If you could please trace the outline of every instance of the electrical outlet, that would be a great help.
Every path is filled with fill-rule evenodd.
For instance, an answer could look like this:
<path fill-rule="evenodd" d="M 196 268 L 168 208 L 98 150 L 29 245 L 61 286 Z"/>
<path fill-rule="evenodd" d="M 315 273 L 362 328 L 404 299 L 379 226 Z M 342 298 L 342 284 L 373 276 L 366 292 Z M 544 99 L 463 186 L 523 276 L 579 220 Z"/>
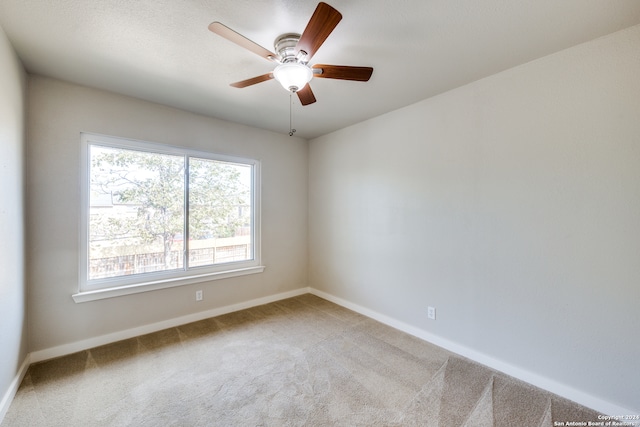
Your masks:
<path fill-rule="evenodd" d="M 434 320 L 436 319 L 436 311 L 435 307 L 428 306 L 427 313 L 429 319 Z"/>
<path fill-rule="evenodd" d="M 198 290 L 197 292 L 196 290 L 196 301 L 202 301 L 203 299 L 203 292 L 202 290 Z"/>

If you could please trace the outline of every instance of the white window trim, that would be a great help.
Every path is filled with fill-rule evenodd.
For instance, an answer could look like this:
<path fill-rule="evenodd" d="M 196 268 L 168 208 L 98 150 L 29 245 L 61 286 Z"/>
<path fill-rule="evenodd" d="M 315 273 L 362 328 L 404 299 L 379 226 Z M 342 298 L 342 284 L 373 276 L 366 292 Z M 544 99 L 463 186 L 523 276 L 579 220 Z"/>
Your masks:
<path fill-rule="evenodd" d="M 75 302 L 79 303 L 115 297 L 157 290 L 198 283 L 206 281 L 217 280 L 252 274 L 263 273 L 265 266 L 258 266 L 234 270 L 230 270 L 221 272 L 204 274 L 174 279 L 167 279 L 122 286 L 92 290 L 82 291 L 72 295 Z"/>
<path fill-rule="evenodd" d="M 74 301 L 78 303 L 139 293 L 208 281 L 224 279 L 263 272 L 266 266 L 261 265 L 260 248 L 260 162 L 257 160 L 194 150 L 186 148 L 130 139 L 120 138 L 88 133 L 81 133 L 81 157 L 82 161 L 80 190 L 81 194 L 81 211 L 79 253 L 79 281 L 78 292 L 72 295 Z M 90 161 L 88 148 L 90 144 L 158 153 L 189 156 L 235 163 L 252 165 L 253 169 L 252 186 L 253 202 L 253 246 L 254 256 L 253 260 L 232 262 L 205 267 L 196 267 L 186 270 L 149 273 L 144 275 L 128 276 L 88 281 L 88 259 L 89 177 Z"/>

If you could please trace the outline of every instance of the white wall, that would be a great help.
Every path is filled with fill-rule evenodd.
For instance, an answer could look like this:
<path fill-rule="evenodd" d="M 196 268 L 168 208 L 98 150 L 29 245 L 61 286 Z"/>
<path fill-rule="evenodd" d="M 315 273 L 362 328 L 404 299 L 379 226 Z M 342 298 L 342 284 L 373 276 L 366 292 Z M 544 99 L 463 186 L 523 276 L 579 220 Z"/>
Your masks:
<path fill-rule="evenodd" d="M 21 365 L 27 356 L 26 297 L 24 255 L 24 163 L 26 76 L 22 66 L 0 27 L 0 265 L 0 422 L 8 405 L 10 396 L 14 392 Z"/>
<path fill-rule="evenodd" d="M 29 351 L 37 352 L 176 318 L 298 289 L 307 285 L 307 175 L 308 143 L 304 140 L 222 121 L 123 96 L 32 75 L 29 82 L 29 105 L 27 159 L 27 219 L 28 233 L 27 248 L 29 275 Z M 80 132 L 90 132 L 169 144 L 257 159 L 262 161 L 262 259 L 266 268 L 264 273 L 102 300 L 76 304 L 70 296 L 78 290 Z M 195 303 L 195 289 L 204 289 L 204 301 Z"/>
<path fill-rule="evenodd" d="M 524 65 L 396 111 L 310 141 L 309 215 L 310 237 L 310 285 L 319 290 L 397 320 L 517 370 L 557 382 L 584 403 L 640 411 L 640 57 L 640 25 Z M 427 320 L 427 305 L 437 307 L 437 321 Z"/>

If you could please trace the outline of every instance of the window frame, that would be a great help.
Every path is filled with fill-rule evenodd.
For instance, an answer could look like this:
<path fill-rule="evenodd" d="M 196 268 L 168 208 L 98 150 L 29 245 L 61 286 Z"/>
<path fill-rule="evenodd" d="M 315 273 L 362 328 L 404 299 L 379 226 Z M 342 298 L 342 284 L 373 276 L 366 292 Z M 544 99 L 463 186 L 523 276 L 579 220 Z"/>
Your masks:
<path fill-rule="evenodd" d="M 261 265 L 260 224 L 260 161 L 248 158 L 227 155 L 152 142 L 81 132 L 80 207 L 78 292 L 72 295 L 75 302 L 83 302 L 138 293 L 251 274 L 261 273 L 265 267 Z M 196 266 L 190 268 L 186 265 L 180 269 L 90 280 L 88 276 L 89 264 L 90 181 L 91 160 L 89 148 L 93 145 L 154 153 L 182 156 L 185 162 L 185 179 L 188 183 L 187 158 L 192 157 L 251 166 L 251 178 L 252 228 L 251 232 L 253 259 L 249 260 L 215 264 L 208 266 Z M 188 231 L 188 186 L 185 182 L 184 194 L 185 212 L 184 225 L 185 237 Z M 188 258 L 188 239 L 184 238 L 183 254 Z"/>

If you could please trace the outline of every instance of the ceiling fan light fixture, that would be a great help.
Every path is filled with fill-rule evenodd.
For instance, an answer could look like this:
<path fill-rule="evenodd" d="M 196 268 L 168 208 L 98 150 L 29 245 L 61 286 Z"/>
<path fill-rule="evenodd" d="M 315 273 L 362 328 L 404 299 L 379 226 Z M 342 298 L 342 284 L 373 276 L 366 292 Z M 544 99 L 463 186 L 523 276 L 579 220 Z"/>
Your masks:
<path fill-rule="evenodd" d="M 283 87 L 286 91 L 296 92 L 302 89 L 313 77 L 313 72 L 310 67 L 300 63 L 294 62 L 282 64 L 276 67 L 273 72 L 274 77 Z"/>

